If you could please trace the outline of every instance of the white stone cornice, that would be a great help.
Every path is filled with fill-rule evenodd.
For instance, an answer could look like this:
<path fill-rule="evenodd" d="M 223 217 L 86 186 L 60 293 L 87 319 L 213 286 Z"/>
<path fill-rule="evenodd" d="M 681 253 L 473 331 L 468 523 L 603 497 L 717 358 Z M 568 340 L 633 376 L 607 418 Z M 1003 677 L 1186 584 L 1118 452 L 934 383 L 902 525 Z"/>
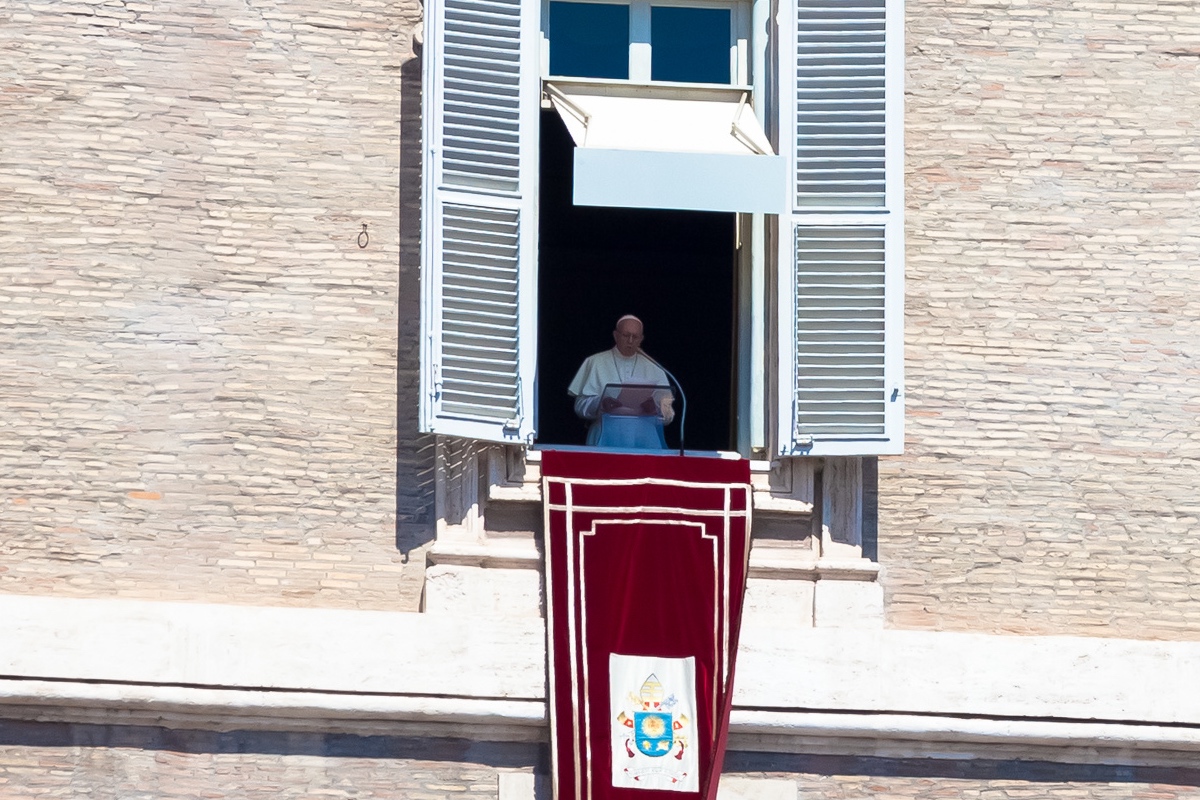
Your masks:
<path fill-rule="evenodd" d="M 1057 636 L 1006 636 L 948 632 L 811 628 L 782 635 L 773 627 L 752 627 L 744 630 L 739 655 L 736 702 L 740 707 L 777 710 L 802 709 L 835 712 L 932 715 L 1170 725 L 1200 725 L 1200 693 L 1194 690 L 1195 676 L 1200 675 L 1200 643 Z"/>
<path fill-rule="evenodd" d="M 542 741 L 548 736 L 548 722 L 544 700 L 503 700 L 465 697 L 439 697 L 294 691 L 268 691 L 238 688 L 221 689 L 163 684 L 94 683 L 0 678 L 0 718 L 96 724 L 154 725 L 211 730 L 259 730 L 377 735 L 462 737 L 490 741 Z"/>
<path fill-rule="evenodd" d="M 543 701 L 544 697 L 545 631 L 541 619 L 501 618 L 475 620 L 397 612 L 262 607 L 107 599 L 94 600 L 0 595 L 0 677 L 258 690 Z"/>
<path fill-rule="evenodd" d="M 0 716 L 15 719 L 184 727 L 463 737 L 495 741 L 543 741 L 547 736 L 544 629 L 539 619 L 453 616 L 323 609 L 269 608 L 124 600 L 92 600 L 0 595 Z M 742 750 L 940 758 L 1018 758 L 1085 763 L 1148 765 L 1193 764 L 1200 756 L 1200 696 L 1192 688 L 1200 671 L 1200 642 L 1164 642 L 1071 637 L 1029 637 L 886 630 L 800 629 L 747 625 L 740 650 L 731 747 Z"/>

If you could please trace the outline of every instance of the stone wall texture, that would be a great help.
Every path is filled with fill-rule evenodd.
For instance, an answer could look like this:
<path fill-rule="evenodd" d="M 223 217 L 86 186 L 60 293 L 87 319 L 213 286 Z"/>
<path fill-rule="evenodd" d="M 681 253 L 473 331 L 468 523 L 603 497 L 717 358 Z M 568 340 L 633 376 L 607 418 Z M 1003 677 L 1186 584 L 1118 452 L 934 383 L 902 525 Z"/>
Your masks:
<path fill-rule="evenodd" d="M 906 454 L 879 460 L 879 559 L 884 569 L 889 624 L 896 627 L 1185 639 L 1200 638 L 1200 540 L 1200 296 L 1194 285 L 1200 250 L 1200 8 L 1191 0 L 1088 1 L 1084 0 L 910 0 L 907 4 L 906 166 L 907 170 Z"/>
<path fill-rule="evenodd" d="M 548 754 L 546 746 L 403 738 L 233 731 L 222 733 L 156 728 L 0 722 L 0 800 L 32 800 L 84 796 L 98 800 L 275 800 L 279 798 L 389 798 L 401 800 L 496 800 L 501 771 L 547 774 Z M 943 800 L 948 797 L 981 800 L 1195 800 L 1200 797 L 1200 770 L 1185 768 L 1142 768 L 1056 764 L 1032 761 L 953 761 L 734 753 L 727 756 L 725 773 L 736 777 L 795 780 L 799 798 L 818 800 Z M 549 800 L 544 782 L 538 800 Z"/>
<path fill-rule="evenodd" d="M 1200 799 L 1200 771 L 1188 768 L 1136 768 L 1111 766 L 1059 764 L 1024 760 L 947 760 L 736 753 L 727 756 L 726 771 L 750 778 L 790 779 L 796 782 L 799 798 L 821 800 L 943 800 L 950 798 L 965 800 L 1192 800 Z"/>
<path fill-rule="evenodd" d="M 122 0 L 10 1 L 0 8 L 0 389 L 0 591 L 85 596 L 113 595 L 242 603 L 416 609 L 422 545 L 431 537 L 431 448 L 416 432 L 420 74 L 412 34 L 421 16 L 419 2 L 283 0 L 128 1 Z"/>
<path fill-rule="evenodd" d="M 219 733 L 155 728 L 91 726 L 11 722 L 0 722 L 0 799 L 9 800 L 88 797 L 94 800 L 204 800 L 223 797 L 230 800 L 337 799 L 375 800 L 497 800 L 499 771 L 533 772 L 540 759 L 538 746 L 473 743 L 455 740 L 416 740 L 397 737 L 235 732 Z"/>
<path fill-rule="evenodd" d="M 376 608 L 417 608 L 423 547 L 432 536 L 431 446 L 416 430 L 417 397 L 420 62 L 414 40 L 421 11 L 418 0 L 211 0 L 205 3 L 110 0 L 10 1 L 0 13 L 0 353 L 0 591 Z M 1200 14 L 1192 1 L 910 0 L 907 7 L 907 453 L 880 461 L 878 550 L 892 627 L 1200 639 L 1200 546 L 1192 536 L 1200 516 L 1200 299 L 1191 276 L 1200 257 Z"/>

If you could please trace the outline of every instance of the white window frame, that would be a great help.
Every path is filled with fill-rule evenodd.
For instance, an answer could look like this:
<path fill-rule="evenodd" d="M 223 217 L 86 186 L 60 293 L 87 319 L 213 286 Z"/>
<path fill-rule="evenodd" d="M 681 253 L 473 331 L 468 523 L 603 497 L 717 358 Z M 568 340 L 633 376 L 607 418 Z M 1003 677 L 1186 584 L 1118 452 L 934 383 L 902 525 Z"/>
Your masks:
<path fill-rule="evenodd" d="M 813 206 L 827 182 L 860 181 L 857 154 L 838 151 L 830 159 L 846 163 L 827 168 L 824 155 L 803 174 L 815 176 L 811 182 L 792 186 L 786 215 L 745 214 L 739 228 L 743 242 L 741 279 L 749 291 L 739 312 L 739 353 L 749 354 L 751 365 L 739 364 L 738 444 L 744 455 L 875 455 L 901 452 L 903 445 L 903 0 L 880 0 L 886 4 L 884 202 L 871 207 Z M 538 101 L 549 63 L 548 0 L 526 0 L 521 3 L 522 82 L 520 139 L 521 187 L 516 194 L 442 182 L 442 79 L 432 47 L 427 55 L 422 251 L 424 302 L 421 430 L 493 441 L 529 442 L 533 433 L 537 270 L 537 163 L 539 148 Z M 883 237 L 883 384 L 883 427 L 881 434 L 804 437 L 797 415 L 797 377 L 796 295 L 797 278 L 796 232 L 806 227 L 872 230 Z M 510 425 L 448 409 L 440 399 L 443 310 L 437 281 L 441 279 L 444 231 L 439 220 L 448 207 L 520 211 L 518 313 L 517 401 Z M 738 25 L 745 25 L 747 38 L 737 44 L 738 79 L 753 83 L 756 115 L 769 135 L 774 130 L 776 151 L 792 160 L 792 177 L 798 176 L 797 108 L 811 99 L 798 100 L 796 62 L 805 54 L 797 36 L 795 8 L 790 2 L 711 0 L 738 9 Z M 819 84 L 818 106 L 840 78 L 837 65 L 852 48 L 821 49 L 819 31 L 815 53 L 833 64 L 832 83 Z M 703 7 L 706 0 L 635 0 L 648 22 L 651 3 Z M 437 37 L 443 0 L 430 0 L 432 37 Z M 771 42 L 749 39 L 751 16 L 754 30 L 770 31 Z M 804 10 L 823 13 L 821 0 L 805 0 Z M 637 57 L 649 77 L 649 51 L 635 57 L 631 43 L 631 60 Z M 829 8 L 848 9 L 847 20 L 862 9 L 830 2 Z M 852 20 L 834 33 L 857 33 Z M 860 184 L 875 186 L 878 180 L 863 178 Z M 814 16 L 813 33 L 824 20 Z M 468 236 L 454 243 L 474 241 Z"/>
<path fill-rule="evenodd" d="M 730 46 L 730 86 L 746 86 L 749 82 L 749 65 L 751 14 L 751 2 L 747 0 L 625 0 L 563 0 L 567 2 L 625 6 L 630 9 L 629 76 L 628 80 L 604 79 L 613 83 L 667 84 L 651 80 L 652 56 L 651 7 L 713 8 L 729 9 L 731 13 Z M 550 0 L 542 0 L 542 58 L 541 73 L 545 79 L 572 77 L 551 74 L 549 67 L 551 44 L 548 31 Z"/>

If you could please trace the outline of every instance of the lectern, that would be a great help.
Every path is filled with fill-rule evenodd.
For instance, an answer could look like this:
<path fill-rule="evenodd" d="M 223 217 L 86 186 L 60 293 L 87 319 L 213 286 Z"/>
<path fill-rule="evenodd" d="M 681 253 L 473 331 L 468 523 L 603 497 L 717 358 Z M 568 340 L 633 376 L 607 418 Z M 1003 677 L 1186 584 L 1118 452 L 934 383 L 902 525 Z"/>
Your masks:
<path fill-rule="evenodd" d="M 608 448 L 639 449 L 667 449 L 663 428 L 664 418 L 674 399 L 669 386 L 653 384 L 606 384 L 600 399 L 600 409 L 608 408 L 607 412 L 602 410 L 597 423 L 589 430 L 588 444 Z"/>

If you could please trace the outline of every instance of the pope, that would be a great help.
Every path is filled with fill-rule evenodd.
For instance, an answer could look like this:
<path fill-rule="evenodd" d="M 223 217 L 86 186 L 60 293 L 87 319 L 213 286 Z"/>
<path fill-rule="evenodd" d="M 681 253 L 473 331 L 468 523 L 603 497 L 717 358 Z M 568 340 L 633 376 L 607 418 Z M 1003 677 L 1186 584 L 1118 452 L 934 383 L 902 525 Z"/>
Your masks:
<path fill-rule="evenodd" d="M 568 392 L 574 399 L 574 410 L 579 417 L 589 422 L 588 444 L 599 444 L 604 415 L 614 415 L 646 418 L 653 416 L 655 424 L 670 424 L 674 417 L 673 395 L 668 388 L 656 390 L 638 402 L 637 408 L 624 407 L 621 397 L 603 396 L 606 386 L 635 384 L 668 387 L 668 378 L 663 369 L 641 350 L 641 345 L 644 339 L 644 326 L 640 319 L 632 315 L 625 315 L 618 320 L 613 331 L 614 347 L 588 357 L 582 364 L 568 387 Z M 615 446 L 648 446 L 630 441 L 626 442 L 611 442 Z"/>

